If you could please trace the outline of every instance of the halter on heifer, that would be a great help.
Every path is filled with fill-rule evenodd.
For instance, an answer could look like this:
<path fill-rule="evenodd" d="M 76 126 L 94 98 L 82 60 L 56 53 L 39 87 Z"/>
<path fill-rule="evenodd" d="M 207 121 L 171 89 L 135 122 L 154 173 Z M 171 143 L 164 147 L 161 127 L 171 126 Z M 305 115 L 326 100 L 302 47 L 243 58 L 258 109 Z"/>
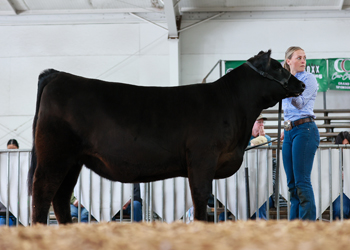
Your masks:
<path fill-rule="evenodd" d="M 270 80 L 276 81 L 278 83 L 282 85 L 282 87 L 289 91 L 288 86 L 288 82 L 291 76 L 291 74 L 289 74 L 288 78 L 284 78 L 281 80 L 279 80 L 275 78 L 269 74 L 256 68 L 255 66 L 248 61 L 245 63 L 251 68 L 262 76 L 269 79 Z"/>

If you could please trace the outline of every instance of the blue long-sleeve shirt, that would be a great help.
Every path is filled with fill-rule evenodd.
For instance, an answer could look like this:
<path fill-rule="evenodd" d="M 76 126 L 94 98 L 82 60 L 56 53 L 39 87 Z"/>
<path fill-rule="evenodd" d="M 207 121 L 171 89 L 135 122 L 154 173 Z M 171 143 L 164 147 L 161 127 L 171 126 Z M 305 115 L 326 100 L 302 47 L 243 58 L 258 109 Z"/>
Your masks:
<path fill-rule="evenodd" d="M 282 100 L 282 105 L 284 112 L 284 121 L 288 120 L 293 121 L 303 118 L 307 117 L 311 117 L 316 118 L 313 111 L 314 107 L 315 99 L 317 95 L 318 87 L 317 81 L 314 75 L 305 71 L 299 72 L 294 76 L 301 81 L 303 81 L 306 86 L 304 92 L 300 96 L 296 97 L 292 97 L 286 98 Z"/>

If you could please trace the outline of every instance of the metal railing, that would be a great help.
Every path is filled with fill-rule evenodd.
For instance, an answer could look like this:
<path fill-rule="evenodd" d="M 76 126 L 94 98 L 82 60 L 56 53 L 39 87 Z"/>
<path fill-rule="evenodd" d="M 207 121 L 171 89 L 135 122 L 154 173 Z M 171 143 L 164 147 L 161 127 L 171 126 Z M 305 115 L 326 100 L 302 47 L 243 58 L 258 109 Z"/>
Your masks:
<path fill-rule="evenodd" d="M 276 150 L 276 146 L 264 146 L 246 153 L 242 166 L 236 174 L 226 179 L 214 180 L 213 187 L 214 201 L 220 201 L 224 206 L 225 220 L 227 220 L 227 210 L 231 211 L 236 219 L 248 220 L 256 210 L 259 218 L 259 208 L 272 195 L 272 151 Z M 347 194 L 350 189 L 350 150 L 348 145 L 321 145 L 316 153 L 312 176 L 312 182 L 314 189 L 317 211 L 317 218 L 322 220 L 322 214 L 328 206 L 331 222 L 333 215 L 332 203 L 340 194 L 341 220 L 343 219 L 343 193 Z M 31 224 L 31 198 L 27 194 L 27 175 L 30 163 L 30 150 L 0 150 L 0 202 L 7 208 L 3 214 L 6 218 L 6 224 L 8 225 L 11 214 L 16 218 L 16 225 L 22 225 L 26 226 Z M 79 201 L 79 204 L 83 204 L 89 211 L 89 223 L 93 217 L 98 221 L 110 221 L 120 210 L 120 221 L 125 221 L 122 207 L 129 199 L 133 199 L 133 184 L 122 184 L 118 182 L 111 182 L 98 176 L 84 167 L 76 185 L 74 192 Z M 186 212 L 192 205 L 191 196 L 187 178 L 180 177 L 149 183 L 140 183 L 143 202 L 142 211 L 143 221 L 150 221 L 157 220 L 168 222 L 179 220 L 186 222 Z M 282 164 L 281 172 L 280 193 L 289 202 L 289 197 Z M 249 170 L 250 189 L 249 194 L 250 198 L 248 201 L 245 185 L 246 178 L 244 171 L 246 165 Z M 214 222 L 218 221 L 218 209 L 217 202 L 214 202 Z M 135 220 L 132 212 L 129 221 Z M 271 209 L 267 205 L 267 217 Z M 251 209 L 247 210 L 247 204 L 251 205 Z M 79 208 L 79 221 L 81 220 Z M 344 180 L 341 176 L 344 172 Z M 289 217 L 289 205 L 287 211 Z"/>

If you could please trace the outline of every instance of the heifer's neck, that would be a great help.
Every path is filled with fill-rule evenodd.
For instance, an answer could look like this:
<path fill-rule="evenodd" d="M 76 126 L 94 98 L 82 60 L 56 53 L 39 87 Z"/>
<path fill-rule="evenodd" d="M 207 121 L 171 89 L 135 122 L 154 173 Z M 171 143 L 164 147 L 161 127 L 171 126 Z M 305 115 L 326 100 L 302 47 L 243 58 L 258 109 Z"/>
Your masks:
<path fill-rule="evenodd" d="M 241 110 L 245 110 L 244 114 L 249 114 L 249 118 L 250 117 L 255 115 L 254 122 L 256 117 L 260 114 L 262 110 L 274 106 L 279 101 L 274 93 L 267 88 L 266 87 L 266 83 L 271 84 L 267 79 L 252 71 L 244 65 L 242 65 L 220 79 L 218 81 L 223 87 L 228 99 L 231 99 L 235 106 Z M 276 85 L 277 88 L 281 87 Z"/>
<path fill-rule="evenodd" d="M 274 106 L 279 101 L 276 97 L 278 95 L 265 86 L 270 86 L 271 82 L 242 65 L 223 77 L 217 81 L 223 90 L 223 95 L 228 99 L 233 111 L 231 116 L 234 121 L 234 123 L 237 127 L 236 135 L 244 141 L 242 146 L 246 147 L 249 141 L 253 125 L 256 119 L 262 111 L 264 109 Z M 245 135 L 239 134 L 240 132 L 249 130 L 249 133 L 245 133 Z M 280 86 L 271 85 L 275 88 Z"/>

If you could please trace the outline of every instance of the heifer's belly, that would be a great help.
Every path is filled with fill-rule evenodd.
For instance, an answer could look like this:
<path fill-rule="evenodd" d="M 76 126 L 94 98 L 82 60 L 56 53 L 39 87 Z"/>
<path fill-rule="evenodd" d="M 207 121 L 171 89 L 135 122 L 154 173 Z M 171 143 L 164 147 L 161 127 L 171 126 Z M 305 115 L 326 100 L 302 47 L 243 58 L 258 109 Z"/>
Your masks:
<path fill-rule="evenodd" d="M 187 171 L 180 159 L 182 158 L 165 153 L 161 154 L 160 152 L 156 153 L 147 151 L 133 151 L 133 153 L 121 152 L 115 152 L 114 156 L 98 154 L 90 155 L 87 154 L 82 157 L 82 162 L 89 168 L 98 174 L 105 178 L 112 180 L 126 183 L 147 182 L 181 176 L 187 177 Z"/>
<path fill-rule="evenodd" d="M 226 178 L 231 176 L 238 171 L 242 163 L 243 159 L 243 155 L 242 150 L 235 150 L 234 152 L 223 154 L 219 158 L 217 167 L 215 173 L 215 177 L 213 178 L 217 179 Z"/>

